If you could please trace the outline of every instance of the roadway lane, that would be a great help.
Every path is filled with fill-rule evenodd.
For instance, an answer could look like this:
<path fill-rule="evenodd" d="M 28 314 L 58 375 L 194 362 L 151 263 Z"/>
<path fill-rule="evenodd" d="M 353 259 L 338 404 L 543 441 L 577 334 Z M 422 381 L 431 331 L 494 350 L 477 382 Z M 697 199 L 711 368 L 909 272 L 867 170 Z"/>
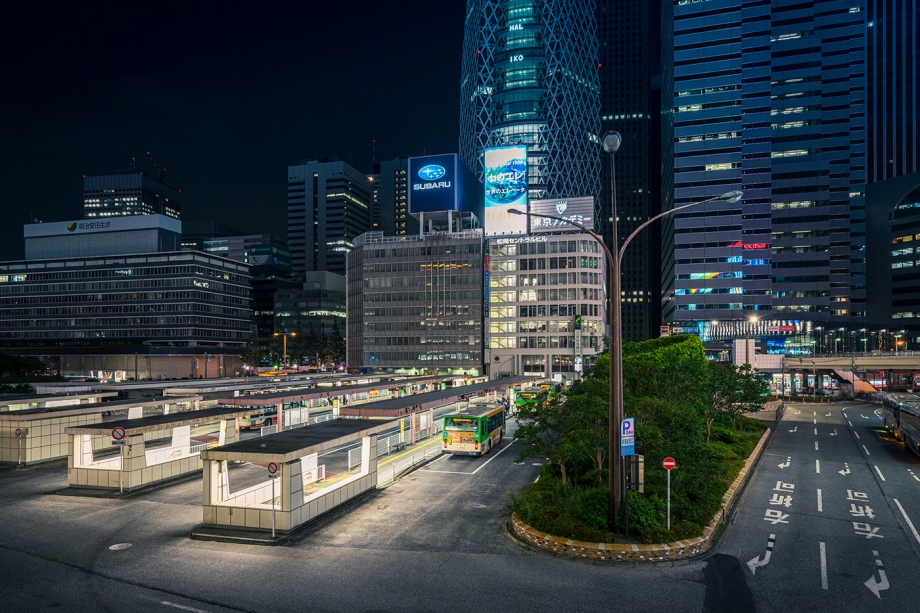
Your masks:
<path fill-rule="evenodd" d="M 832 404 L 790 404 L 744 494 L 730 527 L 723 536 L 716 551 L 739 559 L 758 610 L 867 610 L 876 608 L 913 610 L 916 605 L 915 577 L 920 573 L 920 538 L 907 522 L 917 526 L 920 519 L 920 481 L 912 478 L 913 473 L 920 477 L 920 461 L 882 431 L 876 405 L 836 403 Z"/>
<path fill-rule="evenodd" d="M 201 480 L 171 484 L 148 493 L 123 499 L 74 498 L 52 494 L 66 484 L 66 468 L 57 465 L 0 474 L 0 591 L 13 610 L 104 611 L 245 611 L 434 611 L 497 608 L 506 613 L 631 610 L 642 611 L 702 611 L 706 595 L 704 562 L 674 567 L 617 567 L 580 564 L 525 550 L 507 535 L 504 524 L 509 515 L 504 503 L 507 490 L 518 491 L 537 476 L 536 460 L 515 464 L 519 449 L 508 439 L 484 458 L 442 457 L 368 497 L 341 516 L 319 523 L 288 547 L 247 546 L 190 540 L 187 535 L 201 520 Z M 109 549 L 125 542 L 131 547 Z"/>

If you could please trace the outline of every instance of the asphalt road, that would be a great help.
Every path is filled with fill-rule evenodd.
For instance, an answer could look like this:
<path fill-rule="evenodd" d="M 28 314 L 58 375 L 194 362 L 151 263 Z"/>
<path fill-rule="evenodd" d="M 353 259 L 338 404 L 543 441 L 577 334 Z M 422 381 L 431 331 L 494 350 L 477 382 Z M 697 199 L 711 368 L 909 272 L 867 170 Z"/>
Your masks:
<path fill-rule="evenodd" d="M 876 406 L 859 403 L 789 405 L 740 503 L 733 522 L 720 541 L 717 552 L 738 561 L 759 611 L 824 611 L 917 610 L 917 579 L 920 575 L 920 537 L 915 528 L 920 527 L 920 459 L 883 430 Z"/>
<path fill-rule="evenodd" d="M 107 499 L 55 495 L 66 483 L 66 468 L 58 465 L 0 472 L 0 611 L 220 612 L 225 611 L 458 611 L 494 609 L 510 613 L 625 610 L 662 612 L 911 610 L 920 546 L 904 515 L 917 526 L 920 519 L 920 461 L 876 431 L 880 423 L 871 406 L 858 405 L 841 412 L 842 405 L 792 406 L 771 442 L 713 556 L 678 566 L 608 566 L 584 564 L 526 550 L 506 535 L 506 492 L 519 490 L 536 477 L 539 461 L 516 462 L 519 450 L 508 438 L 486 457 L 443 456 L 369 496 L 346 513 L 317 525 L 289 546 L 275 547 L 194 541 L 187 536 L 201 522 L 201 480 L 194 479 L 125 498 Z M 263 478 L 262 469 L 248 465 L 235 470 L 235 482 Z M 861 507 L 862 516 L 853 518 L 851 504 Z M 828 588 L 823 588 L 822 550 Z"/>

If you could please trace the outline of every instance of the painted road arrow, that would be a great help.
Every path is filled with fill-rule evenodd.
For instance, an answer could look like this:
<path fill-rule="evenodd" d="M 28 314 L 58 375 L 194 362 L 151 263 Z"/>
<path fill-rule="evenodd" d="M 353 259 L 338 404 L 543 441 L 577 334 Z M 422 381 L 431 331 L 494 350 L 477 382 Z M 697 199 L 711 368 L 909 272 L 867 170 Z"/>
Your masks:
<path fill-rule="evenodd" d="M 878 556 L 878 552 L 873 550 L 873 554 L 875 557 L 875 562 L 878 567 L 879 580 L 877 581 L 874 575 L 865 582 L 866 587 L 876 595 L 880 600 L 881 598 L 880 592 L 889 589 L 889 583 L 885 572 L 882 567 L 882 563 Z"/>
<path fill-rule="evenodd" d="M 777 465 L 781 469 L 788 468 L 791 464 L 791 457 L 787 457 L 786 462 Z"/>
<path fill-rule="evenodd" d="M 765 566 L 769 563 L 775 540 L 775 535 L 770 533 L 766 551 L 762 560 L 759 556 L 753 558 L 747 562 L 747 564 L 753 575 L 756 575 L 756 569 Z"/>
<path fill-rule="evenodd" d="M 844 466 L 844 470 L 841 470 L 837 472 L 843 476 L 850 474 L 850 470 L 847 463 L 845 463 Z"/>

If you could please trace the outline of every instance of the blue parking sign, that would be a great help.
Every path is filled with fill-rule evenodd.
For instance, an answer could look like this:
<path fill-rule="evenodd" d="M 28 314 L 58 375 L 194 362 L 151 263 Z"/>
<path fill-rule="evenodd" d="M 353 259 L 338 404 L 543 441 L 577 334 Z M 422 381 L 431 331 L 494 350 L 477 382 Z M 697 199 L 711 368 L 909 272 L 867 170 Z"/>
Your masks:
<path fill-rule="evenodd" d="M 623 457 L 635 455 L 635 427 L 634 418 L 627 418 L 621 421 L 620 436 L 620 455 Z"/>

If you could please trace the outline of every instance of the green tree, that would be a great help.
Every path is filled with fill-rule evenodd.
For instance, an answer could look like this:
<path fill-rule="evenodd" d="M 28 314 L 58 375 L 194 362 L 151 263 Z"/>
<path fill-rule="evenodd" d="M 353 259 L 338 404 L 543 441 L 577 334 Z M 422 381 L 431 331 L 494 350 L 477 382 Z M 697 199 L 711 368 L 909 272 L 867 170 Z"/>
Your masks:
<path fill-rule="evenodd" d="M 600 378 L 589 378 L 577 384 L 568 394 L 564 403 L 564 409 L 567 413 L 568 431 L 566 439 L 571 455 L 589 460 L 599 487 L 605 487 L 605 467 L 609 453 L 609 434 L 608 387 Z"/>
<path fill-rule="evenodd" d="M 241 359 L 244 364 L 252 368 L 255 368 L 259 366 L 264 355 L 264 351 L 259 346 L 257 338 L 251 338 L 241 355 Z"/>
<path fill-rule="evenodd" d="M 514 435 L 514 442 L 524 445 L 519 460 L 527 458 L 547 458 L 550 463 L 559 467 L 563 486 L 567 484 L 567 464 L 572 454 L 571 441 L 565 438 L 569 433 L 568 411 L 558 398 L 543 406 L 531 406 L 519 408 L 517 414 L 518 428 Z"/>
<path fill-rule="evenodd" d="M 329 351 L 331 360 L 337 365 L 345 363 L 346 357 L 346 340 L 340 329 L 337 317 L 333 322 L 329 344 Z"/>
<path fill-rule="evenodd" d="M 706 442 L 711 440 L 712 425 L 717 418 L 723 415 L 731 417 L 733 428 L 737 426 L 737 415 L 762 409 L 768 392 L 768 385 L 753 369 L 748 363 L 739 367 L 729 364 L 710 363 L 706 397 L 704 401 L 703 413 L 706 426 Z"/>

